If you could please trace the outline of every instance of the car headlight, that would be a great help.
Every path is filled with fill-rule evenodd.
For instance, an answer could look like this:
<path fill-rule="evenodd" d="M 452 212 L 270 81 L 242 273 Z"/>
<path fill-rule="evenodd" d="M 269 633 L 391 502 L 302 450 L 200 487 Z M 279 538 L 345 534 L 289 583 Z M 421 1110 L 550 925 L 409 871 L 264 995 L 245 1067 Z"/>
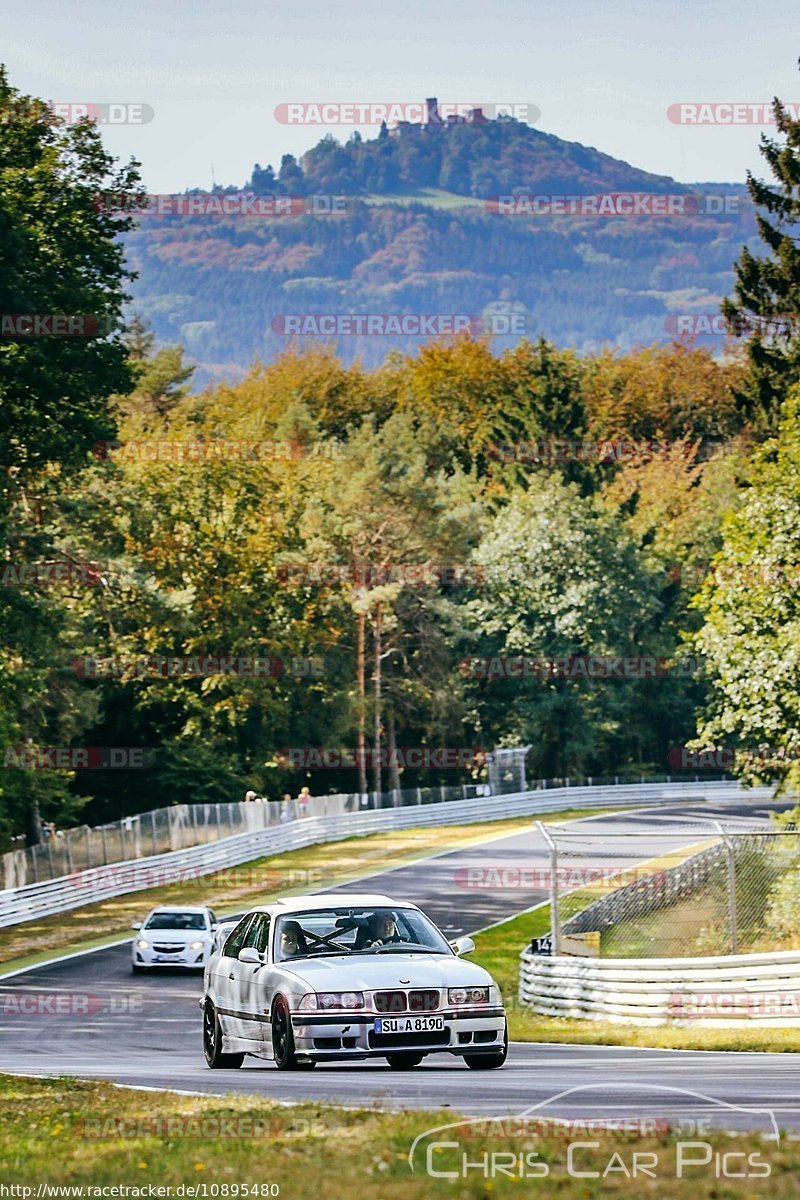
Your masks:
<path fill-rule="evenodd" d="M 485 1004 L 489 1004 L 489 987 L 461 987 L 461 988 L 448 988 L 448 1002 L 456 1006 Z"/>
<path fill-rule="evenodd" d="M 138 939 L 136 943 L 137 948 L 142 949 L 149 949 L 149 944 L 146 940 L 142 939 Z"/>
<path fill-rule="evenodd" d="M 345 1010 L 362 1009 L 366 1007 L 364 992 L 335 992 L 313 993 L 306 994 L 302 999 L 298 1007 L 298 1011 L 335 1010 Z"/>
<path fill-rule="evenodd" d="M 195 950 L 202 949 L 206 943 L 202 940 L 196 940 L 190 944 L 190 949 Z"/>

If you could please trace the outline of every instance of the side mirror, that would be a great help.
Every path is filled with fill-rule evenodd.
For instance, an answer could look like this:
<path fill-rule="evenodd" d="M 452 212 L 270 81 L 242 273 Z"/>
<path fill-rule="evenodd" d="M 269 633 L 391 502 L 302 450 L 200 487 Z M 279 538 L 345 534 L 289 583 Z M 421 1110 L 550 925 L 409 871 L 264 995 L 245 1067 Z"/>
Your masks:
<path fill-rule="evenodd" d="M 130 926 L 134 930 L 140 930 L 142 926 L 142 922 L 135 922 Z"/>
<path fill-rule="evenodd" d="M 462 956 L 470 953 L 475 950 L 475 944 L 473 939 L 469 936 L 462 936 L 449 943 L 451 947 L 457 955 Z"/>
<path fill-rule="evenodd" d="M 240 950 L 238 957 L 239 961 L 245 964 L 262 966 L 262 957 L 258 950 L 253 947 L 246 947 Z"/>

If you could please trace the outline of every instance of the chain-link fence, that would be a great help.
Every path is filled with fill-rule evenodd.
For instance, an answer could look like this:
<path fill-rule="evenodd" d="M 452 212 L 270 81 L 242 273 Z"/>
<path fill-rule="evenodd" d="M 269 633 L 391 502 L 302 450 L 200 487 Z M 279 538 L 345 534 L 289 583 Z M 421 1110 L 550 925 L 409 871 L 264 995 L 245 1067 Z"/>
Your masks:
<path fill-rule="evenodd" d="M 681 823 L 671 816 L 669 831 L 604 829 L 601 837 L 578 829 L 539 825 L 551 857 L 547 877 L 550 894 L 552 927 L 547 949 L 551 952 L 615 958 L 685 957 L 800 948 L 800 831 L 793 829 L 747 829 L 742 823 L 693 820 Z"/>
<path fill-rule="evenodd" d="M 303 817 L 403 806 L 440 803 L 476 797 L 568 787 L 688 782 L 687 775 L 623 775 L 525 780 L 525 748 L 487 755 L 488 782 L 408 788 L 387 792 L 336 794 L 283 801 L 178 805 L 155 810 L 96 827 L 83 826 L 55 832 L 43 830 L 40 844 L 30 847 L 19 847 L 0 854 L 0 890 L 60 877 L 76 871 L 198 845 Z M 703 773 L 703 783 L 727 778 L 725 773 Z"/>
<path fill-rule="evenodd" d="M 470 798 L 489 792 L 488 784 L 405 789 L 385 793 L 341 794 L 291 799 L 287 801 L 256 801 L 189 805 L 183 804 L 150 811 L 97 827 L 82 826 L 61 831 L 43 830 L 39 845 L 12 850 L 0 856 L 0 890 L 60 877 L 87 869 L 182 849 L 304 818 L 398 806 L 431 804 Z"/>

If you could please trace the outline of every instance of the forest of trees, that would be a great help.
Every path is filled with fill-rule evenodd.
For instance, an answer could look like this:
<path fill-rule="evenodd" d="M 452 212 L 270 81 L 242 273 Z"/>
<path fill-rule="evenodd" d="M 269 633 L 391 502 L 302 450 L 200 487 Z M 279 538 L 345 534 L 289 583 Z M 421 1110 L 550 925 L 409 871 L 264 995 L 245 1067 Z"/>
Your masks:
<path fill-rule="evenodd" d="M 772 757 L 740 769 L 780 779 L 792 773 L 799 707 L 797 577 L 800 566 L 800 344 L 794 326 L 777 336 L 756 330 L 738 353 L 718 360 L 706 348 L 679 343 L 582 354 L 537 337 L 500 350 L 469 334 L 386 355 L 378 365 L 342 361 L 331 349 L 295 346 L 240 379 L 196 390 L 181 346 L 161 346 L 138 317 L 121 333 L 98 339 L 4 339 L 0 346 L 0 440 L 5 587 L 0 588 L 0 830 L 6 837 L 24 828 L 35 799 L 43 818 L 101 820 L 174 802 L 238 799 L 248 787 L 272 797 L 307 783 L 317 792 L 467 780 L 470 769 L 388 770 L 366 780 L 354 769 L 305 771 L 287 763 L 286 748 L 465 747 L 530 744 L 532 775 L 667 773 L 674 749 L 689 744 L 771 748 Z M 128 285 L 121 247 L 129 219 L 98 212 L 91 198 L 104 189 L 140 190 L 135 164 L 120 168 L 107 157 L 91 124 L 0 125 L 3 182 L 42 168 L 41 199 L 33 209 L 11 185 L 0 192 L 0 224 L 13 251 L 0 287 L 2 312 L 86 311 L 118 318 Z M 774 182 L 750 184 L 764 244 L 741 251 L 729 316 L 797 313 L 794 180 L 800 167 L 800 126 L 779 113 L 777 140 L 764 146 Z M 16 765 L 21 747 L 144 747 L 148 764 L 141 770 L 33 770 Z M 568 669 L 501 678 L 474 667 L 513 656 L 542 664 L 625 659 L 658 663 L 658 669 L 605 678 Z M 153 670 L 152 661 L 209 659 L 272 661 L 269 673 Z M 41 582 L 53 563 L 76 569 Z M 0 74 L 0 103 L 16 95 Z"/>
<path fill-rule="evenodd" d="M 738 212 L 667 217 L 507 217 L 477 208 L 448 209 L 417 203 L 375 204 L 349 199 L 342 215 L 258 218 L 145 214 L 126 238 L 127 258 L 140 277 L 132 286 L 136 308 L 147 317 L 161 342 L 180 342 L 196 366 L 199 385 L 246 372 L 253 360 L 270 361 L 290 344 L 281 320 L 288 314 L 468 314 L 492 327 L 493 315 L 515 317 L 509 334 L 498 332 L 493 345 L 498 352 L 511 348 L 523 337 L 547 339 L 589 353 L 607 343 L 624 350 L 658 341 L 666 345 L 679 330 L 677 317 L 696 313 L 698 340 L 718 353 L 724 343 L 724 328 L 713 327 L 720 301 L 733 284 L 731 266 L 743 243 L 757 244 L 752 206 L 740 203 Z M 427 338 L 409 334 L 371 336 L 355 334 L 304 337 L 303 344 L 331 345 L 343 360 L 378 367 L 391 349 L 413 354 Z"/>

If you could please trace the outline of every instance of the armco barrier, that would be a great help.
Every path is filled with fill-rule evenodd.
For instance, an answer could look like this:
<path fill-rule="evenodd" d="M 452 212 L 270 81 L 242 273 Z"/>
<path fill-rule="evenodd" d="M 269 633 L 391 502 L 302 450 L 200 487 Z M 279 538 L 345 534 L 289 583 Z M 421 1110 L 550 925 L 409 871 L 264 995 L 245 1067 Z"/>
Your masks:
<path fill-rule="evenodd" d="M 535 955 L 526 950 L 521 955 L 519 1003 L 543 1015 L 652 1026 L 663 1025 L 701 1025 L 716 1028 L 800 1025 L 800 950 L 698 958 L 598 959 Z"/>
<path fill-rule="evenodd" d="M 464 824 L 557 811 L 569 807 L 629 807 L 652 803 L 756 796 L 730 781 L 588 786 L 533 791 L 405 807 L 300 818 L 280 826 L 244 833 L 208 844 L 95 868 L 37 884 L 0 891 L 0 927 L 9 926 L 154 886 L 178 877 L 178 872 L 192 871 L 201 874 L 225 869 L 265 856 L 368 833 L 419 826 Z"/>

